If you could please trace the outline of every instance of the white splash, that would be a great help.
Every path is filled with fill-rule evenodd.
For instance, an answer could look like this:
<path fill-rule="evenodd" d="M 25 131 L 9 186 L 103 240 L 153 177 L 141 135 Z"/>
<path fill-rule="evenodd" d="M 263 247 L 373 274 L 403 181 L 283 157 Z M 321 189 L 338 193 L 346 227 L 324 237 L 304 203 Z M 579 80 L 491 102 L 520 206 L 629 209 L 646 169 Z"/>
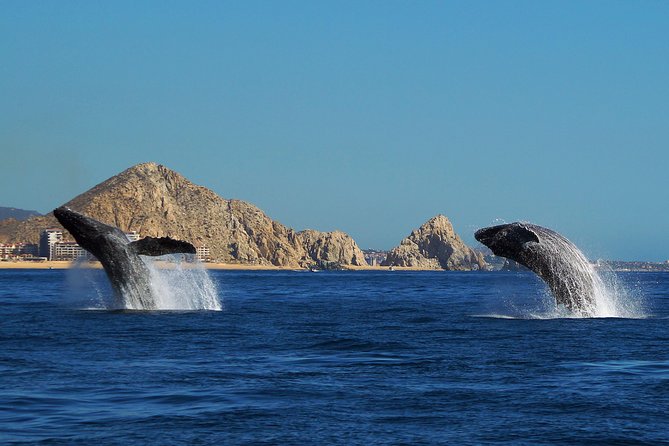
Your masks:
<path fill-rule="evenodd" d="M 643 318 L 647 317 L 644 299 L 639 293 L 635 292 L 623 283 L 614 271 L 613 271 L 605 265 L 599 264 L 598 265 L 588 264 L 589 269 L 595 278 L 595 302 L 592 317 L 637 318 Z"/>
<path fill-rule="evenodd" d="M 615 318 L 644 319 L 649 317 L 642 294 L 625 283 L 612 271 L 601 265 L 588 265 L 589 273 L 593 274 L 597 282 L 592 307 L 589 313 L 571 311 L 563 305 L 557 305 L 553 294 L 543 281 L 537 280 L 537 284 L 540 288 L 536 294 L 526 289 L 520 296 L 508 288 L 501 293 L 502 300 L 497 302 L 489 313 L 475 314 L 471 317 L 501 319 L 534 320 L 570 319 L 603 318 Z"/>
<path fill-rule="evenodd" d="M 631 294 L 621 283 L 613 271 L 602 268 L 597 268 L 589 262 L 583 252 L 572 243 L 561 235 L 551 231 L 542 231 L 540 235 L 541 243 L 536 245 L 536 249 L 541 252 L 541 256 L 548 260 L 549 276 L 560 278 L 556 281 L 562 295 L 568 295 L 571 302 L 585 302 L 585 307 L 577 311 L 570 312 L 560 306 L 554 307 L 555 317 L 623 318 L 635 318 L 644 317 L 642 301 Z"/>
<path fill-rule="evenodd" d="M 216 287 L 204 265 L 191 255 L 174 254 L 158 257 L 142 257 L 151 273 L 150 284 L 154 297 L 157 310 L 202 310 L 221 311 L 222 307 Z"/>
<path fill-rule="evenodd" d="M 187 311 L 198 310 L 219 311 L 223 309 L 218 290 L 205 267 L 192 255 L 172 254 L 159 257 L 140 256 L 150 271 L 149 281 L 155 304 L 154 310 L 161 311 L 168 310 Z M 95 310 L 147 310 L 133 300 L 115 296 L 104 271 L 100 268 L 92 268 L 84 261 L 79 261 L 68 271 L 67 280 L 70 291 L 67 304 L 80 308 Z"/>

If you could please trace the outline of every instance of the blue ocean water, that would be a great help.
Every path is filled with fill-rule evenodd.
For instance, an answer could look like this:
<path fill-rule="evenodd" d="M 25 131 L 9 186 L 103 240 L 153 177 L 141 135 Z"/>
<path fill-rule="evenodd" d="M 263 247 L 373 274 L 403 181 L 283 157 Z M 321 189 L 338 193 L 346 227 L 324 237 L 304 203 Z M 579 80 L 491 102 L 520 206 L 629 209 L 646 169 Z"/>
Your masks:
<path fill-rule="evenodd" d="M 540 281 L 531 273 L 387 272 L 211 272 L 223 301 L 224 311 L 142 312 L 87 310 L 73 303 L 70 273 L 56 270 L 0 270 L 0 444 L 295 444 L 669 444 L 669 273 L 620 273 L 620 279 L 633 297 L 644 302 L 641 318 L 576 319 L 551 317 L 551 301 Z"/>

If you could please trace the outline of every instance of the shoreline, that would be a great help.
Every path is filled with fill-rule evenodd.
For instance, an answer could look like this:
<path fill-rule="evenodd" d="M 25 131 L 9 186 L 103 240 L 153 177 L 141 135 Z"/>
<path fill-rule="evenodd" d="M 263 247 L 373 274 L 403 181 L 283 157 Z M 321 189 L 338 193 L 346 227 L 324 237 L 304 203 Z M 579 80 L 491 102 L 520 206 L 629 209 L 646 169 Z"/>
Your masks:
<path fill-rule="evenodd" d="M 226 263 L 204 263 L 200 263 L 205 269 L 210 270 L 251 271 L 285 271 L 308 272 L 308 268 L 267 265 L 234 264 Z M 0 270 L 5 269 L 55 270 L 67 269 L 74 266 L 76 262 L 68 261 L 44 261 L 40 262 L 24 261 L 0 261 Z M 348 265 L 343 271 L 386 271 L 390 272 L 389 268 L 384 266 L 356 266 Z M 396 266 L 392 271 L 421 271 L 448 272 L 448 270 L 434 269 L 427 269 L 416 267 L 400 267 Z M 629 269 L 613 269 L 614 272 L 669 272 L 665 270 Z M 86 262 L 77 264 L 77 267 L 100 269 L 102 268 L 100 262 Z M 164 263 L 167 268 L 174 266 L 174 264 Z M 462 272 L 480 272 L 478 271 L 459 271 Z M 484 269 L 482 272 L 491 272 Z"/>
<path fill-rule="evenodd" d="M 38 270 L 61 269 L 67 269 L 75 265 L 86 268 L 101 269 L 100 262 L 90 262 L 78 263 L 70 261 L 43 261 L 39 262 L 25 261 L 0 261 L 0 269 L 25 269 Z M 258 265 L 222 263 L 207 263 L 203 262 L 202 264 L 206 270 L 227 270 L 250 271 L 309 271 L 309 269 L 292 266 Z M 384 266 L 347 266 L 344 271 L 389 271 L 389 268 Z M 444 271 L 446 270 L 425 269 L 414 267 L 394 267 L 394 271 Z M 168 268 L 171 264 L 166 264 Z"/>
<path fill-rule="evenodd" d="M 67 269 L 74 266 L 86 268 L 101 269 L 102 267 L 99 262 L 87 262 L 79 263 L 71 261 L 43 261 L 39 262 L 25 261 L 0 261 L 0 269 L 33 269 L 37 270 L 48 269 Z M 217 270 L 293 270 L 297 268 L 280 267 L 272 265 L 251 265 L 237 264 L 215 263 L 201 263 L 206 269 Z"/>

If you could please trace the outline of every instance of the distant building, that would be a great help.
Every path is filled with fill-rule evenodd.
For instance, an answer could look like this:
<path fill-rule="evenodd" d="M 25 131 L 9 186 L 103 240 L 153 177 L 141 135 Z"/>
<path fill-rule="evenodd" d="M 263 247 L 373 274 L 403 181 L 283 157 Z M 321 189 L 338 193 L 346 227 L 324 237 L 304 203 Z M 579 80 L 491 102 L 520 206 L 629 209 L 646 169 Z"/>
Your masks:
<path fill-rule="evenodd" d="M 49 260 L 53 260 L 53 246 L 57 243 L 63 241 L 63 231 L 59 229 L 47 229 L 42 232 L 40 236 L 39 249 L 39 256 L 45 257 Z"/>
<path fill-rule="evenodd" d="M 132 242 L 140 239 L 140 236 L 138 232 L 136 231 L 129 231 L 131 232 L 126 232 L 125 235 L 127 236 L 128 240 Z"/>
<path fill-rule="evenodd" d="M 38 247 L 36 244 L 22 243 L 11 243 L 7 244 L 0 244 L 0 259 L 18 259 L 23 258 L 34 257 L 38 255 Z"/>
<path fill-rule="evenodd" d="M 7 259 L 13 256 L 14 246 L 14 244 L 0 244 L 0 258 L 3 259 Z"/>
<path fill-rule="evenodd" d="M 52 250 L 52 258 L 49 260 L 73 261 L 82 258 L 92 258 L 92 255 L 82 248 L 75 242 L 58 242 L 53 245 Z"/>
<path fill-rule="evenodd" d="M 39 254 L 39 249 L 35 243 L 16 243 L 16 249 L 14 252 L 20 256 L 33 257 L 37 257 Z"/>
<path fill-rule="evenodd" d="M 196 247 L 196 255 L 198 259 L 199 260 L 203 262 L 208 262 L 211 260 L 209 247 L 205 246 L 207 245 L 204 245 Z"/>
<path fill-rule="evenodd" d="M 364 257 L 366 262 L 371 266 L 376 266 L 381 264 L 386 258 L 388 253 L 387 251 L 370 249 L 365 249 L 367 250 L 363 250 Z"/>
<path fill-rule="evenodd" d="M 33 257 L 38 256 L 39 251 L 38 250 L 38 244 L 22 243 L 16 243 L 15 246 L 14 254 L 20 257 Z"/>

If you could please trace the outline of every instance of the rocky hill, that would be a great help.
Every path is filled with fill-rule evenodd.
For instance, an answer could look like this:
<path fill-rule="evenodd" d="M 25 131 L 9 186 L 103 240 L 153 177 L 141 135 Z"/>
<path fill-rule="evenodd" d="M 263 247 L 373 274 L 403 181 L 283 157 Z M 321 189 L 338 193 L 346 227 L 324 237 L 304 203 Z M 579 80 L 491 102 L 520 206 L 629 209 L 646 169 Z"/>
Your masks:
<path fill-rule="evenodd" d="M 188 241 L 197 246 L 205 245 L 209 247 L 212 260 L 233 263 L 303 267 L 322 260 L 348 265 L 366 265 L 363 254 L 352 238 L 343 232 L 320 232 L 312 230 L 297 232 L 271 219 L 258 208 L 244 201 L 224 199 L 209 189 L 194 184 L 181 175 L 161 165 L 153 163 L 145 163 L 134 166 L 96 186 L 68 202 L 66 206 L 109 224 L 115 225 L 126 231 L 136 231 L 142 236 L 167 236 Z M 41 217 L 35 217 L 23 222 L 8 220 L 0 221 L 0 241 L 16 241 L 37 242 L 40 231 L 47 227 L 60 227 L 52 213 Z"/>
<path fill-rule="evenodd" d="M 414 267 L 424 269 L 465 270 L 482 269 L 485 265 L 482 254 L 477 252 L 466 246 L 455 232 L 448 218 L 442 215 L 438 215 L 428 221 L 419 228 L 415 230 L 396 247 L 390 251 L 382 265 L 389 266 Z"/>

